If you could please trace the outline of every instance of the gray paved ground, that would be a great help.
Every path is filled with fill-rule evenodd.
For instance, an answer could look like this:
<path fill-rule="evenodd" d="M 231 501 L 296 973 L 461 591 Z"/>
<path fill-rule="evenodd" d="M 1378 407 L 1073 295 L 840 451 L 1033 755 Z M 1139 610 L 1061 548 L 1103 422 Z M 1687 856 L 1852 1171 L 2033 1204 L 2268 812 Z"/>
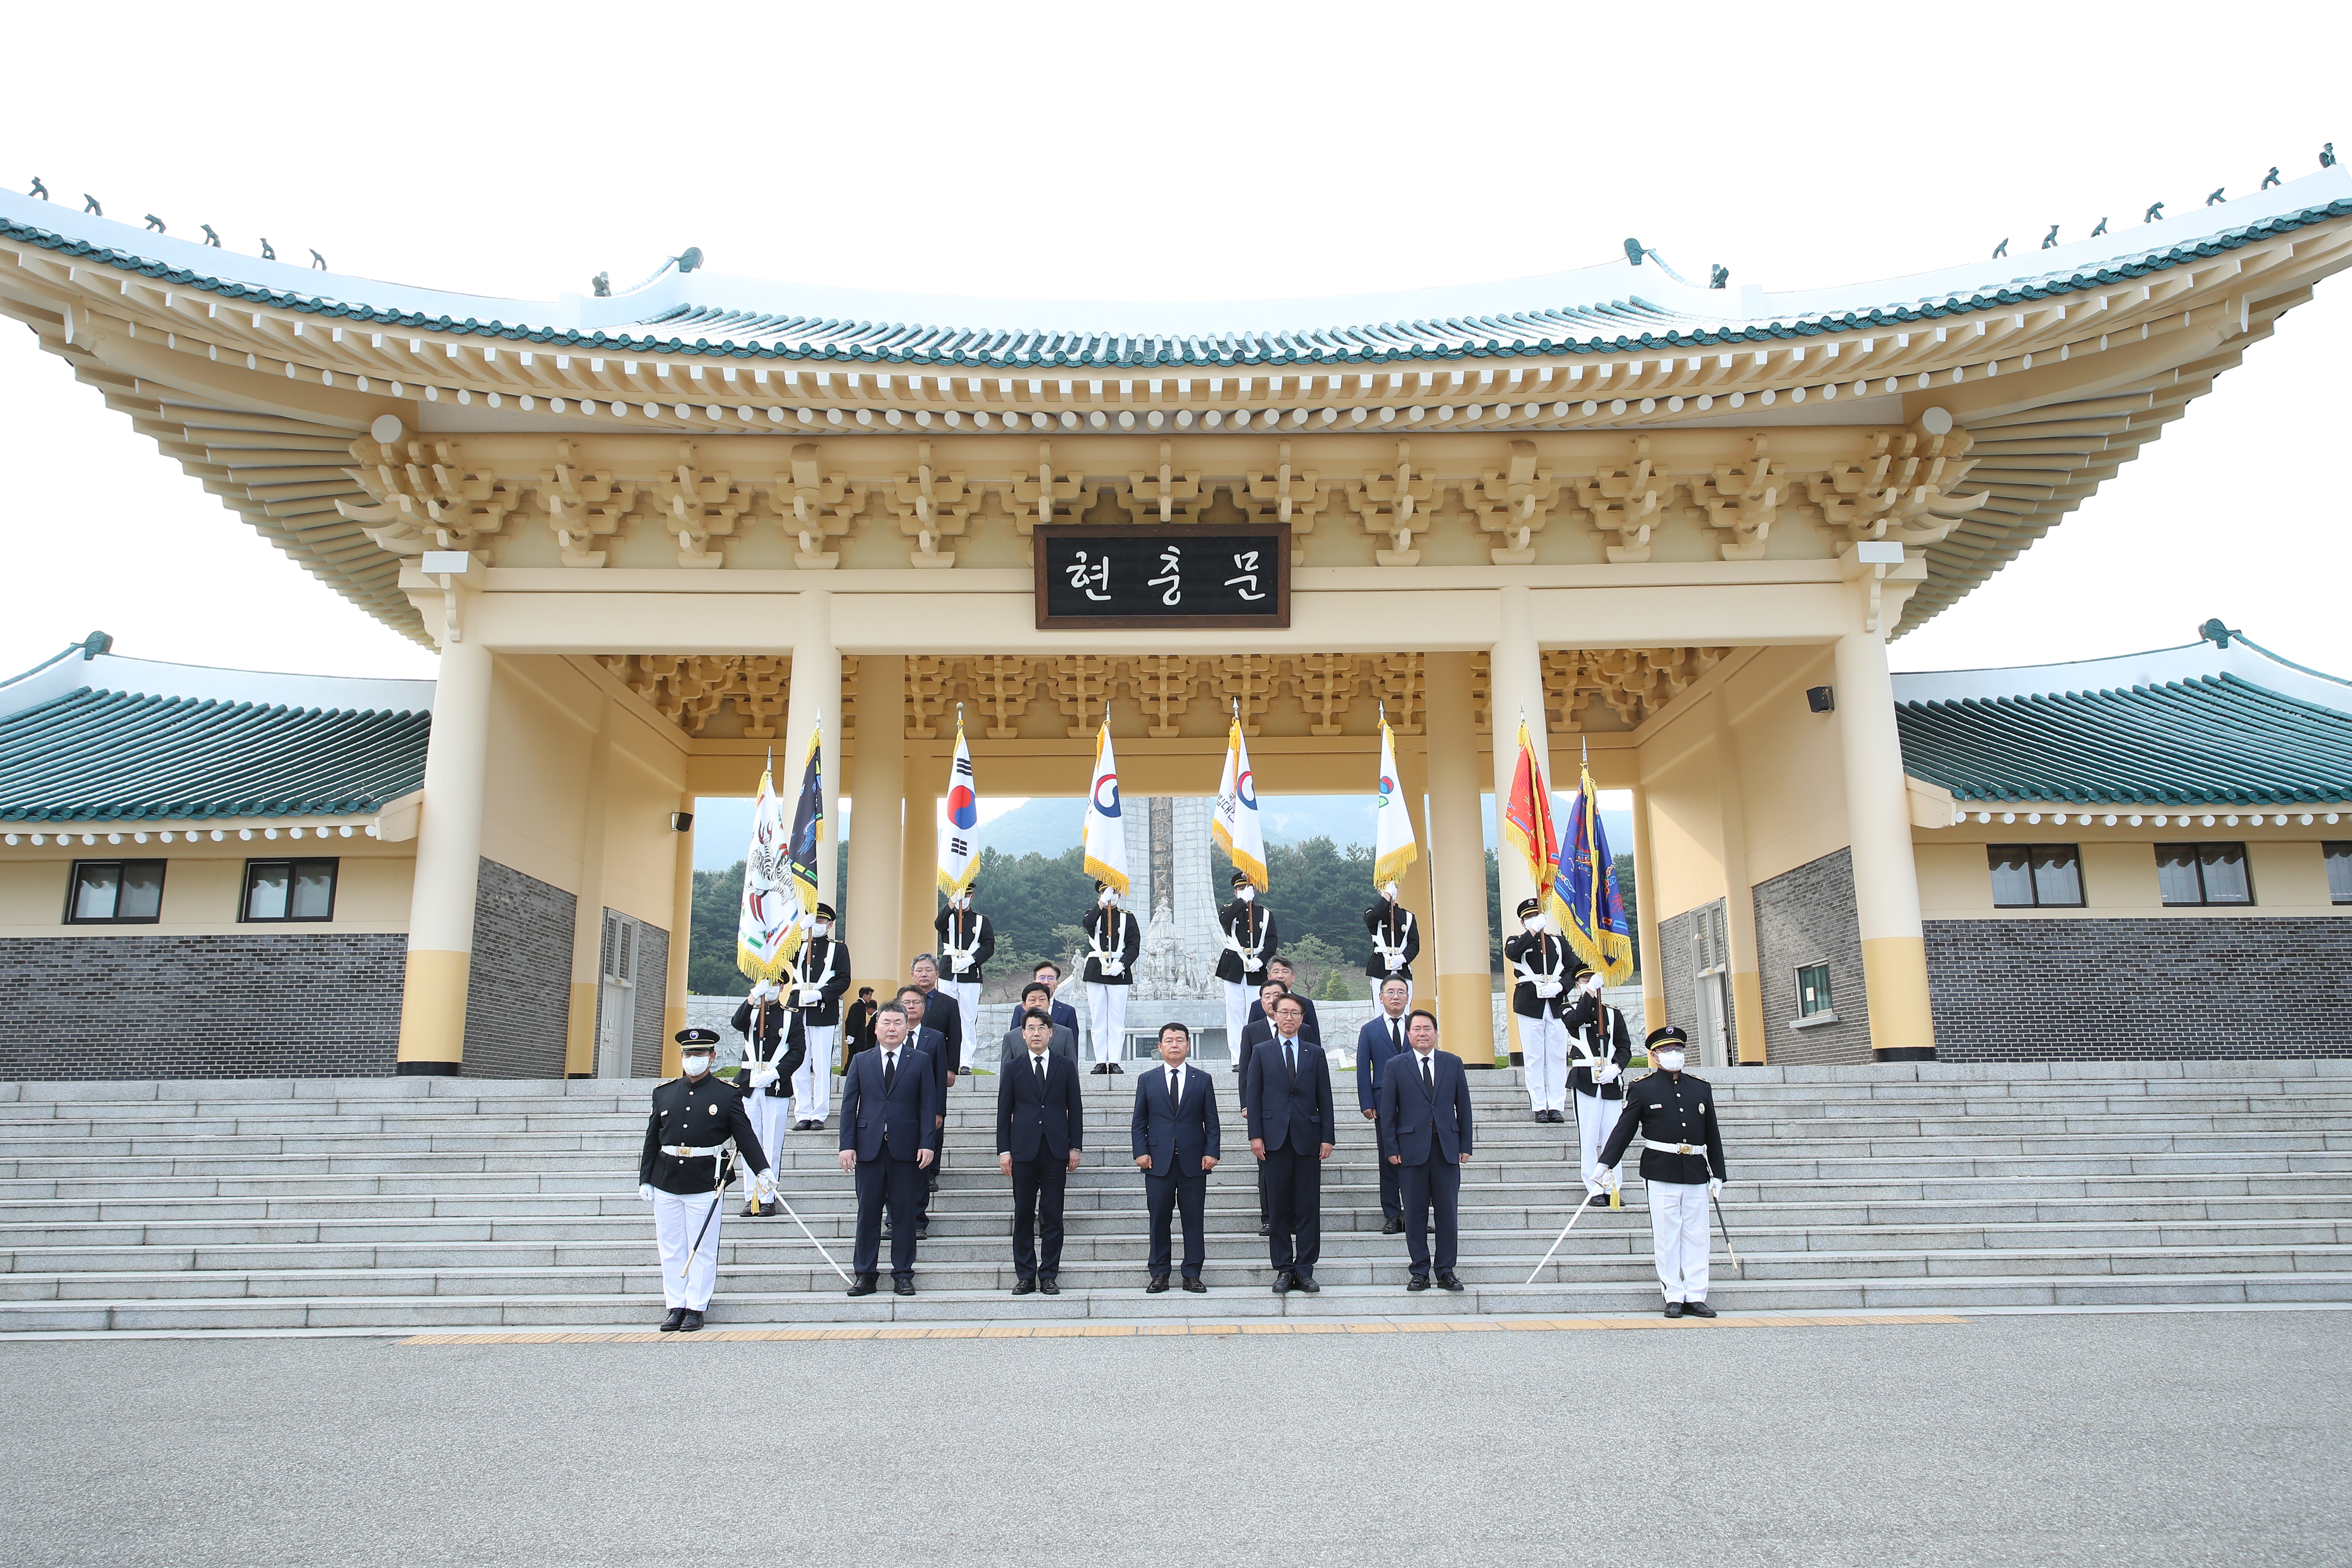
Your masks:
<path fill-rule="evenodd" d="M 2352 1312 L 1989 1318 L 1958 1326 L 1523 1333 L 411 1348 L 374 1340 L 116 1341 L 0 1344 L 7 1461 L 0 1467 L 0 1564 L 515 1563 L 646 1564 L 1021 1563 L 1548 1564 L 2343 1563 L 2352 1552 L 2352 1496 L 2340 1465 L 2352 1428 Z M 758 1423 L 789 1462 L 746 1472 L 745 1431 Z"/>

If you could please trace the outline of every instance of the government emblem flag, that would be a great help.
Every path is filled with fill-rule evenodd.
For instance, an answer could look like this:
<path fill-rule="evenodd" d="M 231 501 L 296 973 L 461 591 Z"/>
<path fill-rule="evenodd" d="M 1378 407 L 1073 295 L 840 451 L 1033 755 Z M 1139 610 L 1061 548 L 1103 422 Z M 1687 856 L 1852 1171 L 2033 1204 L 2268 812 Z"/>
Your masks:
<path fill-rule="evenodd" d="M 1588 766 L 1580 769 L 1580 791 L 1570 805 L 1564 843 L 1553 891 L 1565 914 L 1561 931 L 1571 950 L 1608 984 L 1624 984 L 1633 971 L 1633 945 L 1616 870 L 1601 816 L 1594 783 Z"/>
<path fill-rule="evenodd" d="M 1237 717 L 1233 721 L 1211 827 L 1212 837 L 1234 863 L 1261 892 L 1269 887 L 1261 823 L 1252 772 L 1243 731 Z"/>
<path fill-rule="evenodd" d="M 819 868 L 818 858 L 824 826 L 821 726 L 812 730 L 790 840 L 787 868 L 797 907 L 793 913 L 814 913 L 818 900 Z M 786 956 L 797 952 L 807 921 L 796 921 L 786 941 Z"/>
<path fill-rule="evenodd" d="M 1522 719 L 1517 734 L 1517 756 L 1503 821 L 1504 836 L 1523 858 L 1530 883 L 1538 889 L 1549 913 L 1564 925 L 1566 917 L 1555 888 L 1559 869 L 1559 847 L 1540 761 L 1535 756 L 1528 730 Z"/>
<path fill-rule="evenodd" d="M 785 944 L 795 929 L 799 905 L 790 883 L 787 842 L 773 786 L 772 769 L 763 769 L 746 857 L 738 929 L 738 963 L 740 971 L 755 983 L 779 980 L 790 957 Z"/>
<path fill-rule="evenodd" d="M 1125 862 L 1125 835 L 1122 822 L 1118 774 L 1112 741 L 1107 715 L 1100 729 L 1084 831 L 1084 870 L 1123 896 L 1129 890 L 1129 879 Z"/>
<path fill-rule="evenodd" d="M 1418 856 L 1417 843 L 1405 795 L 1400 785 L 1391 731 L 1383 715 L 1381 729 L 1381 739 L 1375 829 L 1375 887 L 1381 887 L 1399 877 Z"/>
<path fill-rule="evenodd" d="M 978 817 L 975 777 L 960 712 L 947 797 L 947 829 L 941 837 L 937 879 L 940 891 L 950 900 L 963 893 L 976 876 L 979 857 L 974 838 Z"/>

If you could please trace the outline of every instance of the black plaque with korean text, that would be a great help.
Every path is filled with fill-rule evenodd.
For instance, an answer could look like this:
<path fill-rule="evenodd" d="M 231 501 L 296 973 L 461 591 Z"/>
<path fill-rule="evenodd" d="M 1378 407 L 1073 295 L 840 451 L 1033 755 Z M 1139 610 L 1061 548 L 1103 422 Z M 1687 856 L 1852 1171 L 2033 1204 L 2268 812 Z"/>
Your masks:
<path fill-rule="evenodd" d="M 1217 525 L 1060 525 L 1034 530 L 1036 626 L 1041 629 L 1183 627 L 1217 628 L 1286 628 L 1290 623 L 1289 531 L 1286 523 Z"/>

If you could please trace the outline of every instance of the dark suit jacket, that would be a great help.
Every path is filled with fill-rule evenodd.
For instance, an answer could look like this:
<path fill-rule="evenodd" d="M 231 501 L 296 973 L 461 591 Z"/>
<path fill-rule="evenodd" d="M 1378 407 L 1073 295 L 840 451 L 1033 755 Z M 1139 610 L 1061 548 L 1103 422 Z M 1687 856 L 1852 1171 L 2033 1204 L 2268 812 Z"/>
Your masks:
<path fill-rule="evenodd" d="M 1078 1073 L 1073 1060 L 1054 1056 L 1049 1048 L 1046 1079 L 1042 1087 L 1027 1061 L 1017 1062 L 1000 1074 L 997 1105 L 996 1152 L 1025 1163 L 1043 1155 L 1063 1161 L 1072 1150 L 1083 1147 L 1084 1115 Z"/>
<path fill-rule="evenodd" d="M 1182 1104 L 1172 1104 L 1167 1086 L 1166 1068 L 1139 1074 L 1131 1121 L 1131 1153 L 1138 1158 L 1149 1154 L 1152 1163 L 1145 1176 L 1197 1178 L 1203 1174 L 1201 1163 L 1203 1156 L 1221 1159 L 1221 1130 L 1213 1075 L 1187 1062 Z"/>
<path fill-rule="evenodd" d="M 1377 1124 L 1382 1162 L 1396 1154 L 1409 1166 L 1427 1163 L 1433 1152 L 1449 1162 L 1473 1151 L 1472 1100 L 1462 1058 L 1439 1049 L 1432 1052 L 1436 1100 L 1433 1106 L 1424 1091 L 1416 1054 L 1410 1047 L 1383 1072 Z"/>
<path fill-rule="evenodd" d="M 1320 1047 L 1302 1038 L 1297 1053 L 1297 1073 L 1292 1079 L 1277 1039 L 1253 1052 L 1244 1078 L 1248 1084 L 1244 1103 L 1251 1139 L 1262 1139 L 1269 1151 L 1290 1146 L 1302 1152 L 1311 1145 L 1336 1142 L 1336 1119 L 1328 1059 Z"/>
<path fill-rule="evenodd" d="M 1074 1007 L 1069 1004 L 1056 1000 L 1050 1003 L 1050 1015 L 1055 1024 L 1066 1028 L 1074 1041 L 1079 1031 L 1079 1020 Z"/>
<path fill-rule="evenodd" d="M 1390 1040 L 1387 1015 L 1378 1012 L 1360 1027 L 1358 1045 L 1356 1075 L 1360 1109 L 1367 1110 L 1379 1109 L 1380 1089 L 1385 1064 L 1400 1051 Z M 1406 1055 L 1412 1048 L 1407 1045 L 1402 1048 Z M 1403 1020 L 1399 1020 L 1401 1037 Z"/>
<path fill-rule="evenodd" d="M 961 1071 L 962 1028 L 961 1009 L 952 996 L 943 989 L 935 989 L 927 995 L 921 1026 L 939 1035 L 941 1046 L 942 1071 L 949 1076 Z"/>
<path fill-rule="evenodd" d="M 884 1053 L 877 1047 L 853 1057 L 841 1089 L 840 1149 L 856 1151 L 860 1160 L 879 1159 L 887 1150 L 891 1158 L 912 1161 L 920 1149 L 938 1147 L 935 1120 L 940 1113 L 940 1076 L 925 1052 L 901 1047 L 900 1061 L 889 1094 L 884 1091 Z"/>
<path fill-rule="evenodd" d="M 1076 1062 L 1076 1057 L 1075 1032 L 1056 1023 L 1050 1038 L 1048 1048 L 1050 1054 Z M 1017 1063 L 1017 1058 L 1026 1054 L 1026 1044 L 1018 1027 L 1009 1030 L 1002 1042 L 1000 1066 L 1007 1070 Z"/>
<path fill-rule="evenodd" d="M 1250 1102 L 1250 1082 L 1249 1065 L 1255 1048 L 1272 1038 L 1272 1026 L 1261 1016 L 1246 1024 L 1235 1053 L 1238 1080 L 1237 1091 L 1241 1106 L 1246 1111 Z"/>
<path fill-rule="evenodd" d="M 1314 1001 L 1305 996 L 1297 996 L 1303 1008 L 1301 1038 L 1310 1043 L 1320 1045 L 1319 1023 Z M 1244 1025 L 1265 1021 L 1262 1000 L 1254 1000 Z"/>

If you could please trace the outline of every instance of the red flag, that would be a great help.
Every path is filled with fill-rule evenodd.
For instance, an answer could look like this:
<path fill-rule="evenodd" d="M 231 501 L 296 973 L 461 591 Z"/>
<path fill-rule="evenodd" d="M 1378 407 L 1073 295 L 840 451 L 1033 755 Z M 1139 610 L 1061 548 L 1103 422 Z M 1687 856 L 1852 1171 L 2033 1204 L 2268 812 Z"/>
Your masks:
<path fill-rule="evenodd" d="M 1559 858 L 1559 844 L 1550 813 L 1549 795 L 1526 725 L 1522 720 L 1517 735 L 1517 760 L 1503 820 L 1504 834 L 1523 856 L 1530 880 L 1549 907 L 1556 896 L 1552 893 Z"/>

